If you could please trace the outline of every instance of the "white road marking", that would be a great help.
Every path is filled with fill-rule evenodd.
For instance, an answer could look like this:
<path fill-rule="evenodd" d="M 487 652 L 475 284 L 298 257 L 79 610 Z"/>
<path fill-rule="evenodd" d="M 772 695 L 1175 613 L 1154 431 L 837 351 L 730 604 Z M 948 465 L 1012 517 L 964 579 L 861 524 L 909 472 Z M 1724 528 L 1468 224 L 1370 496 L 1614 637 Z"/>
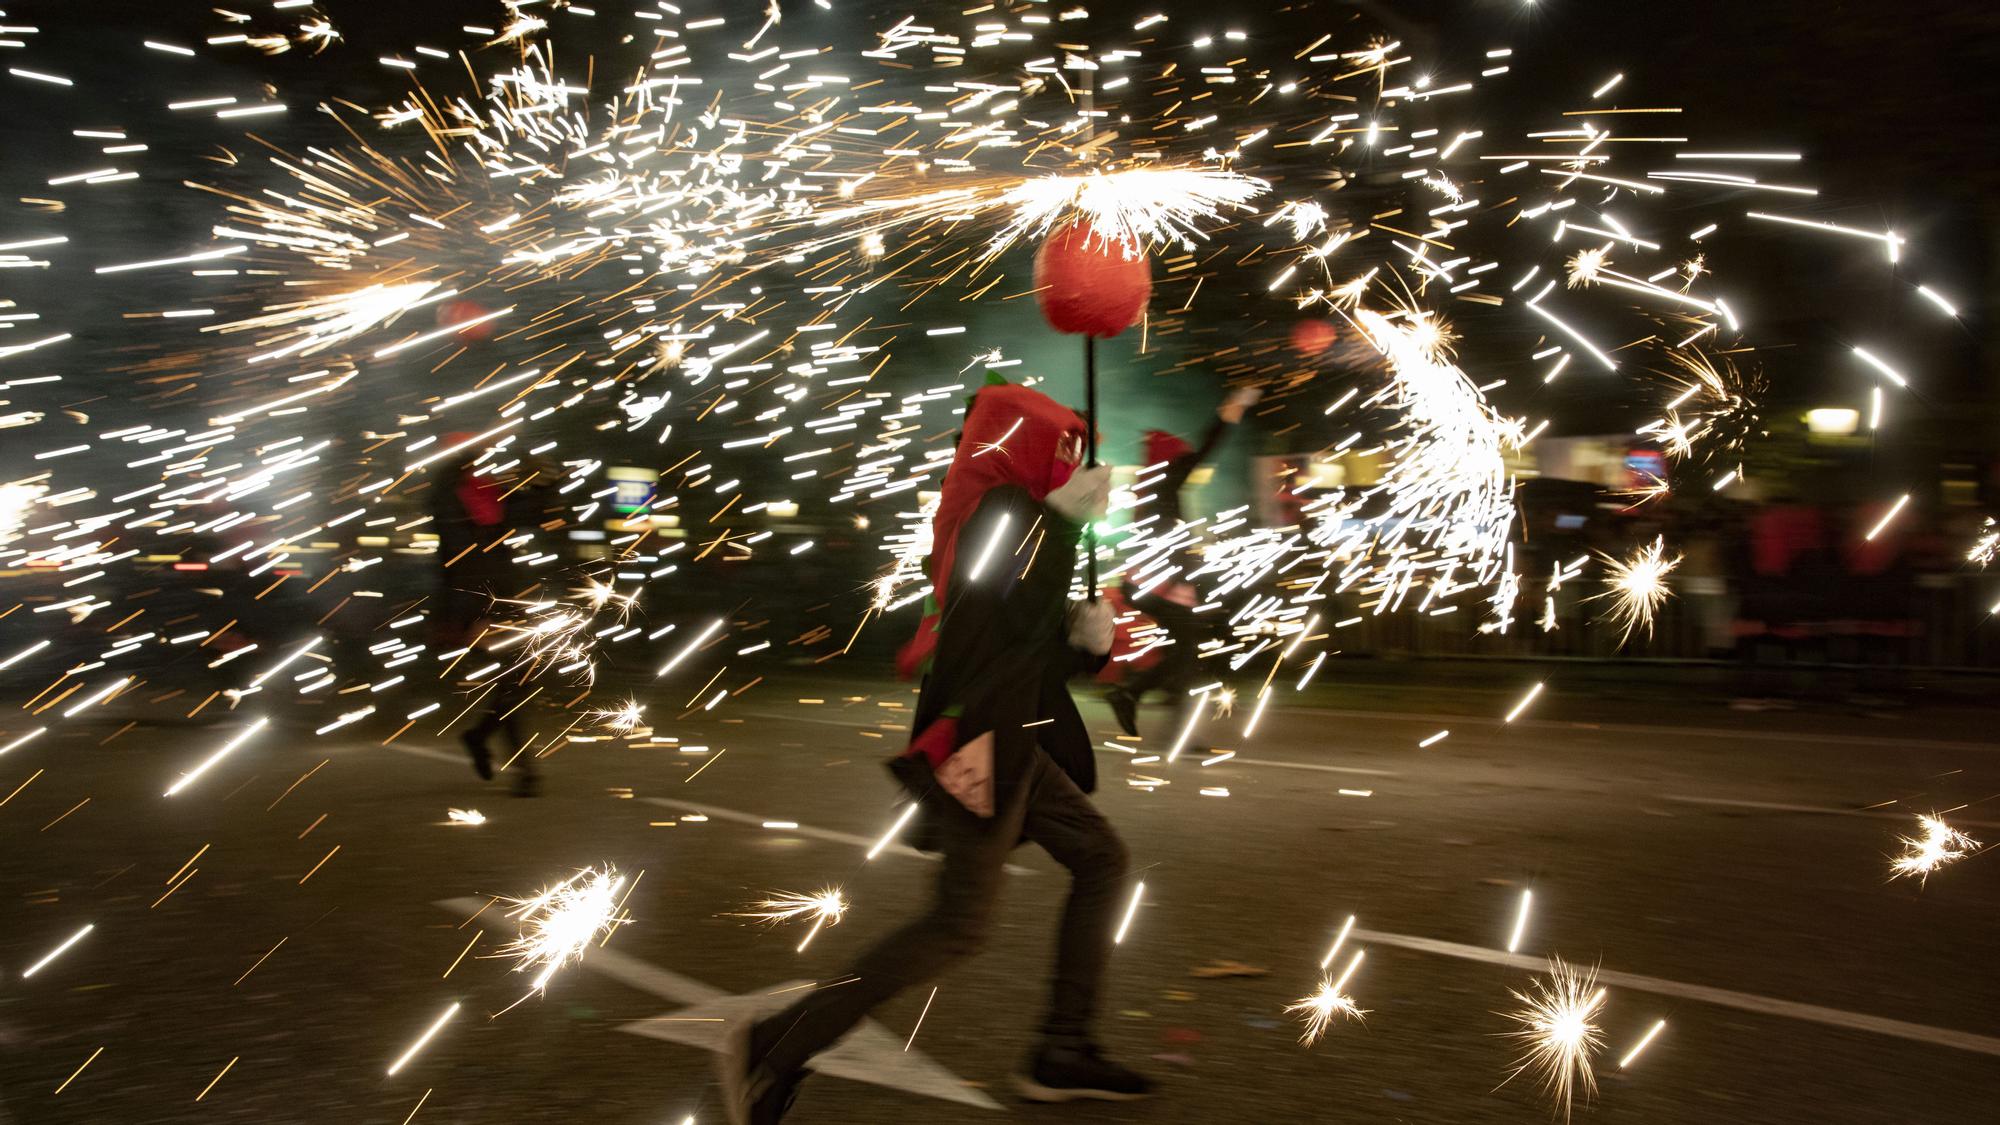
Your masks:
<path fill-rule="evenodd" d="M 1862 747 L 1887 746 L 1956 752 L 1996 750 L 1995 743 L 1869 735 L 1745 730 L 1727 728 L 1523 719 L 1509 725 L 1494 717 L 1298 707 L 1280 708 L 1279 714 L 1340 716 L 1347 718 L 1414 723 L 1433 726 L 1450 725 L 1579 733 L 1628 734 L 1667 738 L 1701 738 L 1756 742 L 1771 742 Z"/>
<path fill-rule="evenodd" d="M 1659 737 L 1691 737 L 1762 742 L 1799 743 L 1863 747 L 1888 746 L 1946 751 L 1995 751 L 2000 743 L 1869 735 L 1772 731 L 1749 731 L 1717 727 L 1585 722 L 1523 718 L 1510 725 L 1514 729 L 1645 735 Z M 1434 726 L 1492 727 L 1496 732 L 1505 729 L 1497 716 L 1458 714 L 1447 715 L 1283 705 L 1282 698 L 1273 700 L 1273 714 L 1317 715 L 1430 724 Z M 878 681 L 840 680 L 820 682 L 820 692 L 828 693 L 838 686 L 845 695 L 888 696 Z M 736 712 L 777 719 L 798 717 L 773 713 Z M 843 724 L 876 729 L 873 723 Z M 906 709 L 895 714 L 906 719 L 910 712 Z"/>
<path fill-rule="evenodd" d="M 1766 811 L 1907 821 L 1918 815 L 1920 810 L 1912 808 L 1886 808 L 1859 809 L 1737 799 L 1675 795 L 1663 795 L 1657 799 L 1678 803 Z M 1954 815 L 1948 818 L 1953 827 L 2000 828 L 2000 822 L 1981 820 L 1963 820 Z M 1927 814 L 1933 810 L 1926 808 L 1920 811 Z"/>
<path fill-rule="evenodd" d="M 1849 1030 L 1854 1030 L 2000 1057 L 2000 1038 L 1925 1025 L 1712 987 L 1610 970 L 1599 970 L 1597 978 L 1602 984 Z M 1358 929 L 1352 936 L 1354 940 L 1515 969 L 1542 971 L 1548 966 L 1543 958 L 1416 936 Z"/>
<path fill-rule="evenodd" d="M 761 827 L 770 817 L 706 804 L 661 797 L 640 797 L 641 801 L 658 806 L 677 809 L 717 819 Z M 874 847 L 878 839 L 807 825 L 801 822 L 794 827 L 781 830 L 786 834 L 852 845 L 865 851 Z M 942 858 L 938 855 L 923 852 L 905 845 L 893 843 L 883 850 L 883 854 L 893 854 L 935 862 Z M 1009 863 L 1005 865 L 1006 870 L 1016 875 L 1033 875 L 1034 870 Z"/>
<path fill-rule="evenodd" d="M 1250 766 L 1386 777 L 1401 777 L 1401 772 L 1371 768 L 1336 766 L 1314 763 L 1291 762 L 1238 756 L 1227 760 L 1229 765 L 1246 765 Z"/>
<path fill-rule="evenodd" d="M 811 982 L 791 981 L 738 996 L 611 948 L 592 948 L 578 963 L 584 968 L 664 1000 L 686 1006 L 649 1019 L 623 1023 L 616 1030 L 713 1052 L 720 1049 L 724 1033 L 732 1021 L 755 1017 L 784 1008 Z M 875 1020 L 866 1019 L 835 1045 L 806 1064 L 820 1073 L 989 1110 L 1002 1110 L 1002 1106 L 918 1050 L 908 1049 Z M 491 900 L 480 898 L 456 898 L 434 904 L 461 916 L 476 913 Z"/>
<path fill-rule="evenodd" d="M 662 807 L 700 814 L 712 819 L 752 825 L 760 828 L 774 817 L 706 804 L 661 797 L 640 797 L 640 801 Z M 796 827 L 782 830 L 787 834 L 856 846 L 865 851 L 873 847 L 878 839 L 798 823 Z M 388 748 L 408 755 L 455 765 L 470 765 L 465 755 L 417 745 L 393 745 Z M 882 854 L 892 854 L 936 862 L 942 857 L 900 844 L 890 844 Z M 1038 873 L 1033 869 L 1009 863 L 1003 866 L 1009 874 L 1031 876 Z"/>
<path fill-rule="evenodd" d="M 429 747 L 400 744 L 393 744 L 386 748 L 403 754 L 470 768 L 471 762 L 470 756 L 463 752 L 454 753 Z"/>
<path fill-rule="evenodd" d="M 1345 773 L 1370 776 L 1401 776 L 1400 772 L 1368 768 L 1336 766 L 1313 763 L 1296 763 L 1268 759 L 1236 757 L 1231 759 L 1231 763 L 1269 768 L 1295 769 L 1334 773 Z M 863 722 L 756 711 L 737 711 L 736 715 L 746 717 L 872 730 L 881 730 L 884 726 L 878 722 Z M 1098 753 L 1107 753 L 1099 746 Z"/>

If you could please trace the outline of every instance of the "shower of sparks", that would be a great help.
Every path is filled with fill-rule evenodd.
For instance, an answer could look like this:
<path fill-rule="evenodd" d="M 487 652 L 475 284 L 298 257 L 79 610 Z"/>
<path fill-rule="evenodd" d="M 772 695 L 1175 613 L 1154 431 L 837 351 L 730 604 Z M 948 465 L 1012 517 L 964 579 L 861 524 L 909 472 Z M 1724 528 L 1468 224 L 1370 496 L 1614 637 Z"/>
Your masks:
<path fill-rule="evenodd" d="M 38 571 L 64 584 L 0 667 L 49 689 L 47 724 L 0 738 L 1 755 L 118 706 L 180 717 L 364 695 L 300 730 L 322 738 L 386 715 L 442 718 L 515 687 L 533 700 L 513 712 L 546 741 L 637 743 L 651 732 L 638 701 L 597 691 L 600 668 L 642 666 L 689 679 L 687 706 L 727 711 L 771 662 L 831 657 L 868 627 L 906 634 L 928 593 L 933 519 L 965 397 L 985 370 L 1025 374 L 984 312 L 1020 295 L 1033 241 L 1068 223 L 1155 263 L 1141 352 L 1264 390 L 1279 427 L 1304 416 L 1344 427 L 1285 481 L 1298 521 L 1269 528 L 1246 506 L 1171 526 L 1137 505 L 1101 539 L 1100 568 L 1136 587 L 1192 583 L 1221 636 L 1196 654 L 1211 669 L 1167 761 L 1236 701 L 1223 676 L 1243 672 L 1260 716 L 1283 675 L 1301 691 L 1338 651 L 1339 629 L 1367 617 L 1464 615 L 1468 633 L 1502 633 L 1556 604 L 1523 595 L 1515 470 L 1550 421 L 1526 416 L 1541 385 L 1590 365 L 1609 399 L 1645 402 L 1642 436 L 1677 462 L 1675 490 L 1730 486 L 1763 433 L 1758 357 L 1734 310 L 1759 306 L 1720 270 L 1742 231 L 1883 249 L 1930 322 L 1957 331 L 1957 306 L 1919 281 L 1925 262 L 1903 235 L 1740 208 L 1745 192 L 1811 196 L 1816 189 L 1739 172 L 1799 163 L 1798 153 L 1708 153 L 1525 99 L 1509 64 L 1457 71 L 1357 19 L 1301 51 L 1248 30 L 1178 42 L 1147 19 L 1081 24 L 988 5 L 880 21 L 863 46 L 817 41 L 803 13 L 688 17 L 670 3 L 628 13 L 522 0 L 454 42 L 383 49 L 397 92 L 369 104 L 255 84 L 207 88 L 234 57 L 285 54 L 300 67 L 340 66 L 343 32 L 311 4 L 286 0 L 251 13 L 216 9 L 222 35 L 121 48 L 205 64 L 156 81 L 148 64 L 115 93 L 206 133 L 198 146 L 106 130 L 37 129 L 35 228 L 0 233 L 0 268 L 86 278 L 79 300 L 24 284 L 0 305 L 0 430 L 26 470 L 0 484 L 0 569 Z M 717 575 L 811 549 L 814 524 L 858 531 L 885 560 L 843 621 L 788 621 L 759 595 L 738 603 Z M 522 958 L 538 984 L 619 923 L 606 868 L 524 901 Z M 143 565 L 254 593 L 272 620 L 314 622 L 327 641 L 264 635 L 221 597 L 170 628 L 128 601 L 120 569 Z M 397 565 L 436 565 L 449 580 L 493 559 L 505 569 L 479 638 L 443 638 L 438 600 L 411 595 Z M 505 526 L 447 559 L 429 505 L 462 474 L 508 497 Z M 42 41 L 73 33 L 63 50 L 119 51 L 81 18 L 19 32 L 11 78 L 50 98 L 108 93 L 34 58 Z M 1307 363 L 1259 339 L 1222 345 L 1214 325 L 1309 316 L 1340 326 L 1338 363 Z M 106 262 L 59 224 L 109 205 L 203 218 L 161 228 Z M 1613 624 L 1648 624 L 1672 563 L 1662 540 L 1612 569 Z M 206 700 L 128 689 L 168 661 L 190 661 L 218 683 Z M 835 891 L 772 900 L 760 917 L 838 921 L 846 901 Z M 1888 358 L 1853 347 L 1871 379 L 1870 428 L 1906 377 Z M 171 784 L 178 794 L 267 726 L 260 718 Z M 1913 855 L 1920 875 L 1976 846 L 1954 831 L 1929 854 L 1929 828 Z M 75 410 L 109 386 L 134 414 L 108 423 Z M 1486 121 L 1496 98 L 1538 119 L 1529 137 Z M 960 368 L 907 343 L 963 333 Z M 641 606 L 698 601 L 702 617 L 646 623 Z M 1338 206 L 1335 193 L 1365 177 L 1381 206 Z M 370 100 L 331 69 L 301 84 Z M 1337 603 L 1356 616 L 1316 634 L 1312 616 Z M 1967 553 L 1982 566 L 2000 551 L 1991 525 Z M 602 556 L 581 569 L 564 561 L 573 535 Z M 402 1067 L 458 1009 L 454 1004 L 394 1066 Z M 913 807 L 868 852 L 897 838 Z"/>
<path fill-rule="evenodd" d="M 1657 537 L 1653 542 L 1640 548 L 1625 560 L 1602 556 L 1607 572 L 1604 582 L 1608 590 L 1596 597 L 1611 600 L 1610 618 L 1621 628 L 1621 644 L 1641 627 L 1651 636 L 1656 611 L 1670 595 L 1665 579 L 1681 562 L 1679 555 L 1668 558 L 1663 537 Z"/>
<path fill-rule="evenodd" d="M 1520 1026 L 1505 1036 L 1515 1041 L 1522 1051 L 1506 1081 L 1527 1072 L 1534 1076 L 1566 1122 L 1569 1118 L 1578 1093 L 1587 1098 L 1596 1092 L 1594 1057 L 1603 1044 L 1601 1028 L 1594 1022 L 1608 994 L 1596 985 L 1596 969 L 1577 968 L 1552 957 L 1546 979 L 1536 978 L 1527 991 L 1509 991 L 1522 1007 L 1501 1014 Z"/>
<path fill-rule="evenodd" d="M 808 917 L 812 919 L 812 926 L 796 948 L 801 953 L 823 926 L 838 925 L 851 905 L 839 888 L 827 888 L 815 893 L 774 892 L 771 896 L 750 905 L 738 915 L 774 924 L 778 924 Z"/>
<path fill-rule="evenodd" d="M 1703 465 L 1736 456 L 1763 435 L 1759 403 L 1768 387 L 1754 365 L 1739 364 L 1738 357 L 1710 354 L 1693 345 L 1699 336 L 1668 352 L 1664 391 L 1674 395 L 1664 406 L 1660 417 L 1638 428 L 1636 435 L 1656 440 L 1671 459 Z M 1665 492 L 1665 482 L 1658 482 L 1654 492 Z"/>
<path fill-rule="evenodd" d="M 486 823 L 487 819 L 481 812 L 475 809 L 463 809 L 453 808 L 448 810 L 448 823 L 456 825 L 477 826 Z"/>
<path fill-rule="evenodd" d="M 1916 877 L 1922 884 L 1935 871 L 1944 865 L 1973 854 L 1981 848 L 1980 842 L 1951 827 L 1942 819 L 1934 815 L 1919 815 L 1921 835 L 1899 837 L 1898 841 L 1904 848 L 1903 854 L 1891 859 L 1891 878 Z"/>
<path fill-rule="evenodd" d="M 1302 1015 L 1305 1026 L 1300 1037 L 1301 1045 L 1310 1046 L 1324 1035 L 1336 1015 L 1360 1021 L 1369 1011 L 1357 1007 L 1352 997 L 1344 994 L 1342 990 L 1362 963 L 1366 951 L 1357 951 L 1338 978 L 1324 977 L 1315 993 L 1287 1006 L 1286 1013 Z"/>
<path fill-rule="evenodd" d="M 1202 222 L 1213 219 L 1223 208 L 1242 208 L 1270 186 L 1263 181 L 1231 171 L 1202 168 L 1142 168 L 1129 170 L 1031 178 L 1001 195 L 999 204 L 1013 213 L 1008 223 L 987 245 L 987 257 L 994 257 L 1021 240 L 1040 237 L 1071 217 L 1080 218 L 1093 235 L 1138 253 L 1158 243 L 1184 242 L 1199 234 Z"/>
<path fill-rule="evenodd" d="M 563 967 L 580 959 L 593 944 L 598 944 L 628 919 L 619 918 L 620 894 L 628 881 L 609 864 L 602 869 L 586 868 L 531 897 L 505 900 L 512 907 L 505 916 L 518 921 L 519 935 L 492 956 L 515 958 L 514 972 L 538 970 L 530 986 L 531 992 L 545 992 L 550 979 Z"/>

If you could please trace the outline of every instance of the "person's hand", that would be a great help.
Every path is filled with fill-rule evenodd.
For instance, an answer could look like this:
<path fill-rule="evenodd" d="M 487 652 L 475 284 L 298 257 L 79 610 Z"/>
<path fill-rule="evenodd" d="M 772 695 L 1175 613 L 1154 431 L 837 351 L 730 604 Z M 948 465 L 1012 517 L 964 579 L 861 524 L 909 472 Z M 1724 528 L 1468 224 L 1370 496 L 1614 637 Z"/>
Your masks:
<path fill-rule="evenodd" d="M 1085 524 L 1102 519 L 1107 512 L 1111 488 L 1111 469 L 1107 466 L 1077 469 L 1066 483 L 1048 493 L 1045 502 L 1055 512 L 1074 523 Z"/>
<path fill-rule="evenodd" d="M 1101 600 L 1070 603 L 1068 615 L 1068 641 L 1071 646 L 1095 656 L 1105 656 L 1110 652 L 1115 635 L 1113 616 L 1110 606 Z"/>
<path fill-rule="evenodd" d="M 1261 391 L 1253 387 L 1239 389 L 1233 392 L 1218 409 L 1218 416 L 1225 422 L 1233 425 L 1240 422 L 1248 408 L 1256 403 L 1261 397 Z"/>

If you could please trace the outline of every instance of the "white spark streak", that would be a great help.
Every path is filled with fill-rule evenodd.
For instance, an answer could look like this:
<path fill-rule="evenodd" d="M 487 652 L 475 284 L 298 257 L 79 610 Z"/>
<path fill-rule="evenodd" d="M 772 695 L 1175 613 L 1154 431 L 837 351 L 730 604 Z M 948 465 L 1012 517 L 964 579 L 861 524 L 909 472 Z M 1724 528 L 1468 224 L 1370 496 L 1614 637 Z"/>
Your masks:
<path fill-rule="evenodd" d="M 1122 944 L 1125 937 L 1136 915 L 1137 910 L 1142 900 L 1145 885 L 1142 880 L 1136 884 L 1127 908 L 1117 929 L 1114 936 L 1114 944 Z"/>
<path fill-rule="evenodd" d="M 209 769 L 238 748 L 245 742 L 268 725 L 268 718 L 260 718 L 225 744 L 193 769 L 186 773 L 166 790 L 163 796 L 171 797 L 204 774 Z"/>
<path fill-rule="evenodd" d="M 94 930 L 94 923 L 84 926 L 35 963 L 21 973 L 23 979 L 31 977 Z"/>
<path fill-rule="evenodd" d="M 387 1075 L 393 1076 L 423 1049 L 426 1045 L 460 1009 L 460 1002 L 452 1002 L 403 1054 L 396 1059 L 387 1069 Z"/>

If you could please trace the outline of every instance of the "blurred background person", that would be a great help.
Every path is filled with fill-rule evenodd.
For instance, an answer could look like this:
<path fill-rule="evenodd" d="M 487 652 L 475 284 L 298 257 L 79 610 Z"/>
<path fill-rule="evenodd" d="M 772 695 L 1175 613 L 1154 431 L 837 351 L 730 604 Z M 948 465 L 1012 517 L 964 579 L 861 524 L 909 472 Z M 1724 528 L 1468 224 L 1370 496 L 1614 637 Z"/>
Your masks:
<path fill-rule="evenodd" d="M 1185 577 L 1199 565 L 1199 555 L 1190 545 L 1178 551 L 1179 563 L 1174 574 L 1129 600 L 1133 606 L 1154 620 L 1169 638 L 1158 659 L 1108 690 L 1105 697 L 1124 733 L 1138 736 L 1137 708 L 1145 695 L 1156 688 L 1164 691 L 1169 699 L 1186 706 L 1186 697 L 1199 675 L 1199 647 L 1206 634 L 1193 608 L 1201 601 L 1197 586 Z M 1173 534 L 1187 522 L 1183 492 L 1191 474 L 1205 462 L 1228 430 L 1238 424 L 1260 394 L 1255 388 L 1235 391 L 1222 403 L 1198 446 L 1166 431 L 1152 430 L 1145 434 L 1146 463 L 1137 489 L 1139 518 L 1155 518 L 1155 537 Z"/>

